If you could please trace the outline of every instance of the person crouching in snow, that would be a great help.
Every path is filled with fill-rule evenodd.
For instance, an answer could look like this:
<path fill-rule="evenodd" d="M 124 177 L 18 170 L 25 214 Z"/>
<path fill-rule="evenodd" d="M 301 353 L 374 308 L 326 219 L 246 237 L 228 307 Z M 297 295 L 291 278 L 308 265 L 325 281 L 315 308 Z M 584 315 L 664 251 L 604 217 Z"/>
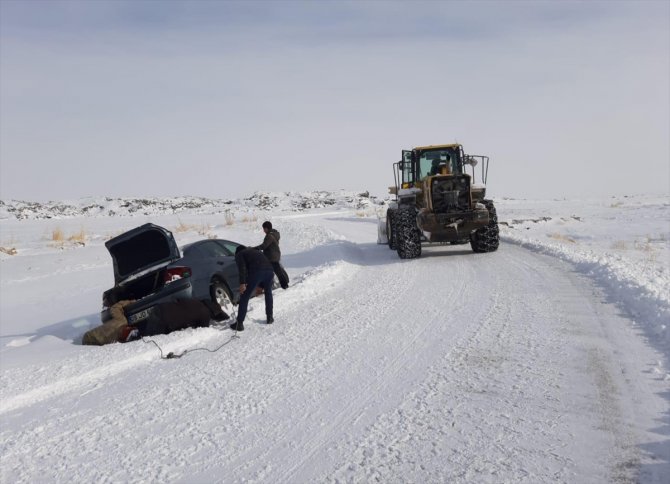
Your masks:
<path fill-rule="evenodd" d="M 251 296 L 259 286 L 263 288 L 265 296 L 265 307 L 268 325 L 274 323 L 273 314 L 273 303 L 272 286 L 274 275 L 273 268 L 270 262 L 264 254 L 253 248 L 248 248 L 244 246 L 238 246 L 235 255 L 235 260 L 238 268 L 240 288 L 239 287 L 240 297 L 236 322 L 230 325 L 231 329 L 238 331 L 244 331 L 243 323 L 246 316 L 249 300 Z"/>
<path fill-rule="evenodd" d="M 117 302 L 109 307 L 109 312 L 111 319 L 93 329 L 88 331 L 82 336 L 82 345 L 95 345 L 99 346 L 112 343 L 118 341 L 121 336 L 123 329 L 126 328 L 128 323 L 123 308 L 136 301 L 132 300 L 123 300 Z"/>
<path fill-rule="evenodd" d="M 265 236 L 262 244 L 255 247 L 255 249 L 262 250 L 265 255 L 272 264 L 273 270 L 278 279 L 282 289 L 288 289 L 289 277 L 285 270 L 280 263 L 281 253 L 279 246 L 280 234 L 276 229 L 273 229 L 271 222 L 265 221 L 262 226 Z"/>

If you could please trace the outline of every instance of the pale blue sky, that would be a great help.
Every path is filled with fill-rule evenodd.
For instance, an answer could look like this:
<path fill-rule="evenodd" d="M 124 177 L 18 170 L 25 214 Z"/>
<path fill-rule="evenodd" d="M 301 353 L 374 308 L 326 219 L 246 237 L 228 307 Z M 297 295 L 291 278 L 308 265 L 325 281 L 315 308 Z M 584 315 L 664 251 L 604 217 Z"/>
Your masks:
<path fill-rule="evenodd" d="M 399 159 L 402 148 L 459 141 L 469 153 L 490 155 L 489 192 L 496 197 L 568 197 L 670 191 L 670 1 L 497 2 L 348 2 L 88 1 L 56 2 L 0 0 L 0 199 L 55 200 L 94 196 L 156 196 L 189 195 L 230 198 L 260 190 L 367 189 L 382 195 L 393 181 L 391 164 Z"/>

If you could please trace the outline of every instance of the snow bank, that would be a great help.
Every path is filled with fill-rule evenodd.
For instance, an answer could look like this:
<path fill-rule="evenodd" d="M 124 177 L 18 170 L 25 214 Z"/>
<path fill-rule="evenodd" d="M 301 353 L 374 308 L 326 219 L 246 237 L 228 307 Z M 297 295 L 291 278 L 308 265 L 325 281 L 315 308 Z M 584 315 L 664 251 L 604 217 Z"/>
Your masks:
<path fill-rule="evenodd" d="M 579 272 L 588 275 L 606 290 L 608 297 L 645 329 L 647 335 L 661 345 L 667 353 L 670 348 L 670 333 L 667 328 L 670 321 L 670 222 L 668 197 L 614 197 L 610 200 L 550 201 L 535 201 L 503 200 L 497 204 L 501 229 L 501 240 L 571 262 Z"/>

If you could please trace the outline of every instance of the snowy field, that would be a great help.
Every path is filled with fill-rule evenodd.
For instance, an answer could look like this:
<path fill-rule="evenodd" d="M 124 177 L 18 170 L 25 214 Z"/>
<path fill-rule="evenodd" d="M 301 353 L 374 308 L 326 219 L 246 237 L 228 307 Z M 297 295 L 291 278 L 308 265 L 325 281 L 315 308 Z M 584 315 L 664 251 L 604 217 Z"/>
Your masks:
<path fill-rule="evenodd" d="M 0 205 L 0 482 L 166 482 L 183 483 L 238 482 L 297 483 L 312 482 L 587 483 L 670 483 L 670 216 L 669 197 L 630 196 L 595 200 L 496 200 L 503 240 L 497 253 L 473 254 L 469 246 L 425 246 L 421 259 L 402 261 L 388 247 L 376 244 L 379 200 L 355 194 L 257 196 L 241 201 L 179 201 L 178 206 L 144 201 L 140 207 L 112 199 L 76 201 L 59 208 L 5 202 Z M 153 338 L 165 352 L 221 347 L 217 352 L 192 351 L 180 359 L 162 360 L 157 346 L 141 341 L 95 348 L 80 345 L 82 333 L 99 324 L 102 292 L 113 285 L 112 263 L 103 242 L 148 221 L 171 229 L 180 245 L 211 236 L 257 245 L 263 239 L 260 224 L 269 219 L 282 234 L 283 261 L 291 278 L 291 288 L 275 294 L 275 324 L 266 327 L 263 301 L 252 301 L 244 332 L 235 340 L 227 326 L 193 329 Z"/>

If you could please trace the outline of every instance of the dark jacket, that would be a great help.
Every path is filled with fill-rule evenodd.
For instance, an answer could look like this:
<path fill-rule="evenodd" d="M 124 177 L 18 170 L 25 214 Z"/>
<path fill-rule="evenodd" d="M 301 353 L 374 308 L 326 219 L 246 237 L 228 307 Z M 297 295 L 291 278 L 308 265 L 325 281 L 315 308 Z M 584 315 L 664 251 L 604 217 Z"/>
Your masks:
<path fill-rule="evenodd" d="M 265 270 L 273 271 L 273 267 L 268 259 L 265 255 L 254 248 L 247 248 L 235 254 L 235 260 L 238 268 L 240 284 L 246 284 L 250 274 L 258 271 Z"/>
<path fill-rule="evenodd" d="M 281 256 L 281 252 L 279 247 L 280 233 L 275 229 L 271 229 L 266 235 L 262 244 L 255 247 L 255 249 L 262 250 L 263 252 L 270 262 L 279 262 Z"/>

